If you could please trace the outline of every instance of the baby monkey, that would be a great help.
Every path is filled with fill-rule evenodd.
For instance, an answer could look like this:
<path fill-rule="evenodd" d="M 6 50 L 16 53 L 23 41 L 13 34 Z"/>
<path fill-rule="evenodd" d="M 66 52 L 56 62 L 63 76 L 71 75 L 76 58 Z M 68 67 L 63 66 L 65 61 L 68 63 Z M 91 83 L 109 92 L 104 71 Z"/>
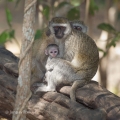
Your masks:
<path fill-rule="evenodd" d="M 45 54 L 48 55 L 48 59 L 46 63 L 46 67 L 45 65 L 46 69 L 45 80 L 47 83 L 47 85 L 43 84 L 44 83 L 38 84 L 36 85 L 40 87 L 35 91 L 35 93 L 39 91 L 45 91 L 43 92 L 52 91 L 56 91 L 56 87 L 61 84 L 66 85 L 72 85 L 72 84 L 74 81 L 75 78 L 76 80 L 80 78 L 80 75 L 76 73 L 75 72 L 72 68 L 70 63 L 69 62 L 66 64 L 65 65 L 65 60 L 58 57 L 59 53 L 59 47 L 55 44 L 52 44 L 48 45 L 45 51 Z M 63 70 L 62 67 L 65 66 L 66 68 L 66 70 Z M 61 74 L 64 74 L 63 78 L 62 76 L 61 78 Z M 69 74 L 66 73 L 68 72 Z"/>
<path fill-rule="evenodd" d="M 59 50 L 58 45 L 54 44 L 49 44 L 46 49 L 45 52 L 46 56 L 47 54 L 50 59 L 57 57 L 58 53 L 59 55 Z"/>
<path fill-rule="evenodd" d="M 48 55 L 48 59 L 46 63 L 46 67 L 45 65 L 47 71 L 52 71 L 54 69 L 49 68 L 48 64 L 51 59 L 57 57 L 57 56 L 59 53 L 59 49 L 58 45 L 54 44 L 49 44 L 46 49 L 45 52 L 46 55 Z"/>

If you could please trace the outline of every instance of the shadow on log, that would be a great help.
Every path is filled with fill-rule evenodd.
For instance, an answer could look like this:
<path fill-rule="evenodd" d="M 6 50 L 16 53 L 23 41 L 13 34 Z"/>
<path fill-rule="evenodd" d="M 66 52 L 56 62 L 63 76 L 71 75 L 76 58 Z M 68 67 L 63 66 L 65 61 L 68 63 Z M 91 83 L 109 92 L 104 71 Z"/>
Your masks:
<path fill-rule="evenodd" d="M 27 111 L 22 111 L 27 115 L 28 119 L 33 120 L 120 120 L 120 98 L 115 95 L 99 85 L 96 81 L 92 81 L 91 82 L 83 87 L 78 89 L 76 93 L 77 101 L 78 102 L 72 102 L 69 97 L 70 86 L 65 86 L 61 88 L 58 92 L 54 92 L 40 93 L 35 95 L 33 94 L 27 105 Z M 17 64 L 18 66 L 18 58 L 16 57 L 10 52 L 2 48 L 0 48 L 0 117 L 3 117 L 9 119 L 7 120 L 11 120 L 13 114 L 21 114 L 17 112 L 19 111 L 13 111 L 14 104 L 15 102 L 15 98 L 17 85 L 18 69 Z"/>

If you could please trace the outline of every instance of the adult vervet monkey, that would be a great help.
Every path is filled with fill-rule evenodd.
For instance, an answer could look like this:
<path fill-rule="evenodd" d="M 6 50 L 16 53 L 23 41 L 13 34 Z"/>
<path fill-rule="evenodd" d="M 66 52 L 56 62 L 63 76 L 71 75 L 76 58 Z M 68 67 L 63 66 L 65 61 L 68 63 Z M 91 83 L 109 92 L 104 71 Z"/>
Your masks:
<path fill-rule="evenodd" d="M 59 58 L 59 59 L 56 63 L 54 60 L 54 66 L 57 68 L 52 70 L 51 72 L 47 73 L 46 78 L 48 82 L 49 80 L 48 86 L 43 85 L 38 88 L 37 91 L 47 91 L 54 91 L 56 88 L 56 86 L 62 83 L 64 84 L 68 83 L 67 84 L 72 82 L 73 84 L 71 88 L 70 94 L 71 100 L 75 100 L 75 91 L 79 85 L 80 88 L 93 78 L 97 70 L 98 66 L 99 59 L 99 55 L 97 47 L 93 39 L 92 39 L 87 35 L 82 32 L 72 28 L 70 23 L 69 22 L 66 18 L 59 17 L 55 17 L 50 21 L 49 26 L 50 31 L 54 38 L 55 42 L 59 47 L 60 55 L 60 57 L 64 58 L 64 60 Z M 68 72 L 70 71 L 66 69 L 68 69 L 67 67 L 69 63 L 69 69 L 71 69 L 71 73 Z M 71 75 L 71 79 L 66 79 L 70 77 Z M 62 73 L 61 71 L 62 68 Z"/>
<path fill-rule="evenodd" d="M 51 32 L 48 27 L 43 31 L 43 33 L 42 38 L 39 40 L 34 41 L 33 48 L 32 63 L 32 77 L 31 84 L 35 82 L 39 82 L 37 81 L 41 82 L 43 79 L 46 71 L 45 68 L 46 60 L 47 62 L 47 57 L 44 52 L 45 52 L 46 47 L 50 44 L 51 44 L 55 43 L 54 39 L 51 34 Z M 79 21 L 74 20 L 76 21 L 70 21 L 70 23 L 73 29 L 75 29 L 79 31 L 81 31 L 85 33 L 87 32 L 87 27 L 83 22 L 78 20 Z M 62 57 L 63 57 L 63 55 L 59 55 Z M 61 49 L 63 49 L 62 47 Z"/>

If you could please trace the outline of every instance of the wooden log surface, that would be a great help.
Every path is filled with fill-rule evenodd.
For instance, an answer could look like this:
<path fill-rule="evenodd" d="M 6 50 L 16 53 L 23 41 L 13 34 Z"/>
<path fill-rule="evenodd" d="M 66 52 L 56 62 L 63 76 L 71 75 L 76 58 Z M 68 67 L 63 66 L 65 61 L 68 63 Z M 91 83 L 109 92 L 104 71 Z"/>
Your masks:
<path fill-rule="evenodd" d="M 61 88 L 58 92 L 41 92 L 37 94 L 33 94 L 28 103 L 26 106 L 27 107 L 27 111 L 23 111 L 24 114 L 27 114 L 27 118 L 31 120 L 120 120 L 120 97 L 117 96 L 112 93 L 106 89 L 100 86 L 97 82 L 93 81 L 91 81 L 91 82 L 81 88 L 78 89 L 76 93 L 77 101 L 78 102 L 72 102 L 69 97 L 70 87 L 71 86 L 65 86 Z M 13 114 L 21 114 L 17 112 L 19 111 L 13 111 L 13 109 L 15 102 L 15 98 L 17 85 L 18 69 L 17 64 L 18 66 L 18 58 L 16 57 L 10 52 L 3 48 L 0 48 L 0 118 L 3 117 L 9 119 L 7 120 L 11 120 Z"/>

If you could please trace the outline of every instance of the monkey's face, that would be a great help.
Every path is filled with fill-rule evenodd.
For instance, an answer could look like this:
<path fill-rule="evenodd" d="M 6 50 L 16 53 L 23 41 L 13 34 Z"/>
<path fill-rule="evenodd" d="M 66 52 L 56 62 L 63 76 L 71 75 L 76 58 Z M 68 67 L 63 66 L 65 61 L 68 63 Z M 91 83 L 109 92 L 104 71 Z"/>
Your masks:
<path fill-rule="evenodd" d="M 87 33 L 87 26 L 81 21 L 74 21 L 70 22 L 70 23 L 73 29 L 80 31 L 84 33 Z"/>
<path fill-rule="evenodd" d="M 54 47 L 51 47 L 48 52 L 49 56 L 52 58 L 56 57 L 58 54 L 58 49 Z"/>
<path fill-rule="evenodd" d="M 49 23 L 49 28 L 51 32 L 55 37 L 55 38 L 59 39 L 63 39 L 64 38 L 71 33 L 71 26 L 67 19 L 65 18 L 60 17 L 56 17 L 52 19 Z"/>
<path fill-rule="evenodd" d="M 63 38 L 66 28 L 66 26 L 59 25 L 58 27 L 57 25 L 55 26 L 54 24 L 53 28 L 56 38 L 60 39 Z"/>

